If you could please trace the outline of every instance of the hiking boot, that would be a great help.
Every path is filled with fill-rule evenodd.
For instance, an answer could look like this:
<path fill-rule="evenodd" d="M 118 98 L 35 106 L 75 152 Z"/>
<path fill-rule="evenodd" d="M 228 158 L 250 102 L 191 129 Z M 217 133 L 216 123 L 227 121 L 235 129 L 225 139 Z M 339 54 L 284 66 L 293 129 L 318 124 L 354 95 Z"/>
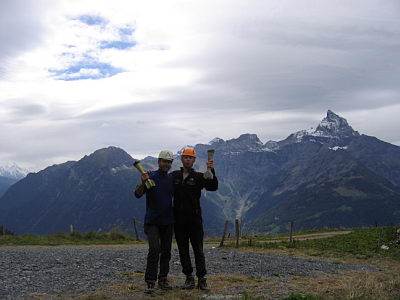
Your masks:
<path fill-rule="evenodd" d="M 185 285 L 184 283 L 183 289 L 194 289 L 195 287 L 195 279 L 192 275 L 188 275 L 187 277 L 186 275 Z"/>
<path fill-rule="evenodd" d="M 206 278 L 202 277 L 204 278 L 199 278 L 198 280 L 198 284 L 197 288 L 201 290 L 208 291 L 209 291 L 209 287 L 208 289 Z"/>
<path fill-rule="evenodd" d="M 169 283 L 167 279 L 168 278 L 159 278 L 158 281 L 158 287 L 163 290 L 171 290 L 172 288 L 169 284 Z"/>
<path fill-rule="evenodd" d="M 154 292 L 155 286 L 155 282 L 151 281 L 146 281 L 147 285 L 147 290 L 144 291 L 144 293 L 148 295 L 152 295 Z"/>
<path fill-rule="evenodd" d="M 146 281 L 147 285 L 147 288 L 150 289 L 154 289 L 155 287 L 155 282 L 153 281 Z"/>

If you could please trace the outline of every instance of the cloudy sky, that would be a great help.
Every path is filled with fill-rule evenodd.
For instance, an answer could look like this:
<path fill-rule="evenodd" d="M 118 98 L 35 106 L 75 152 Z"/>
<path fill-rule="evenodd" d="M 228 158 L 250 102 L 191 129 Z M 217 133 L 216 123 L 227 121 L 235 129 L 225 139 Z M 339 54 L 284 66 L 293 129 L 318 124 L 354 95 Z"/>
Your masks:
<path fill-rule="evenodd" d="M 134 157 L 140 158 L 166 148 L 175 151 L 188 144 L 206 143 L 215 137 L 226 139 L 236 138 L 243 133 L 256 133 L 262 141 L 283 139 L 291 133 L 317 125 L 329 109 L 346 118 L 355 130 L 400 146 L 400 2 L 372 0 L 257 0 L 180 1 L 90 0 L 0 0 L 0 163 L 13 162 L 36 171 L 51 164 L 80 159 L 84 155 L 110 145 L 122 147 Z"/>

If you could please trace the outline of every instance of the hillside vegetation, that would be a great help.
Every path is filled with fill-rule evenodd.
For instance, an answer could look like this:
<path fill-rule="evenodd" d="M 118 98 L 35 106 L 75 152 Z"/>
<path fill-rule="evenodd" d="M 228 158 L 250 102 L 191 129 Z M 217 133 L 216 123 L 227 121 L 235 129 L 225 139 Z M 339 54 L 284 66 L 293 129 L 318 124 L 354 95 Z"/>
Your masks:
<path fill-rule="evenodd" d="M 383 257 L 387 257 L 400 261 L 400 245 L 398 244 L 399 238 L 398 227 L 394 226 L 387 226 L 383 227 L 358 228 L 334 231 L 330 230 L 308 231 L 293 233 L 293 242 L 289 243 L 289 234 L 273 235 L 266 235 L 244 236 L 240 241 L 240 247 L 258 249 L 278 249 L 282 250 L 289 249 L 295 253 L 307 253 L 316 256 L 339 257 L 348 256 L 352 256 L 363 259 Z M 237 242 L 233 239 L 228 239 L 225 245 L 228 247 L 235 247 Z M 330 237 L 326 237 L 322 234 L 318 236 L 318 233 L 330 233 L 328 232 L 337 233 Z M 340 234 L 341 231 L 345 231 L 350 233 L 344 234 Z"/>
<path fill-rule="evenodd" d="M 106 233 L 98 234 L 93 232 L 89 232 L 82 234 L 76 231 L 75 232 L 68 234 L 62 232 L 50 235 L 44 235 L 42 236 L 34 234 L 18 235 L 10 235 L 0 236 L 0 245 L 82 245 L 93 245 L 120 244 L 141 243 L 140 241 L 136 241 L 133 237 L 126 233 L 114 231 Z"/>

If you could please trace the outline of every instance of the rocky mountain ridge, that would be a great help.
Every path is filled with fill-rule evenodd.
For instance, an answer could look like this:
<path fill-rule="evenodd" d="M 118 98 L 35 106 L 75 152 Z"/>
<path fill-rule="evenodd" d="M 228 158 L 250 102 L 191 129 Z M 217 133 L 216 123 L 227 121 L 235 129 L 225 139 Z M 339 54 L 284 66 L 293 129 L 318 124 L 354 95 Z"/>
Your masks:
<path fill-rule="evenodd" d="M 351 127 L 345 119 L 329 110 L 325 118 L 313 129 L 299 131 L 290 135 L 285 140 L 262 143 L 255 134 L 242 134 L 237 138 L 226 140 L 216 138 L 206 144 L 198 144 L 194 146 L 198 153 L 196 164 L 199 170 L 204 170 L 207 149 L 215 149 L 216 172 L 220 183 L 218 192 L 204 192 L 202 202 L 204 222 L 207 236 L 220 234 L 224 220 L 242 219 L 245 232 L 284 232 L 289 221 L 295 221 L 298 230 L 346 226 L 368 226 L 374 223 L 400 223 L 400 147 L 382 141 L 376 138 L 360 134 Z M 76 162 L 70 162 L 49 167 L 40 172 L 30 174 L 12 186 L 0 200 L 0 205 L 4 208 L 0 213 L 0 221 L 17 233 L 35 232 L 40 233 L 49 233 L 66 230 L 71 223 L 80 231 L 104 231 L 113 228 L 131 229 L 132 218 L 143 219 L 144 211 L 144 199 L 133 199 L 133 189 L 139 181 L 139 175 L 132 165 L 134 159 L 122 149 L 113 147 L 98 150 Z M 155 169 L 157 158 L 148 157 L 141 161 L 146 168 Z M 172 170 L 180 167 L 179 154 L 177 152 Z"/>

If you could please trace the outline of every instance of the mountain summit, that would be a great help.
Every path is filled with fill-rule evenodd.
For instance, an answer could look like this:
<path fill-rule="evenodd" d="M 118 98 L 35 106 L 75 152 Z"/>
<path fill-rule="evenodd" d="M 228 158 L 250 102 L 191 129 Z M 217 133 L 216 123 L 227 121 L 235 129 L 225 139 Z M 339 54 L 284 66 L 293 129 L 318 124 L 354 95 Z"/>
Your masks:
<path fill-rule="evenodd" d="M 348 124 L 347 120 L 341 117 L 330 110 L 328 110 L 327 115 L 319 124 L 315 131 L 311 135 L 332 138 L 346 138 L 354 136 L 359 136 L 358 132 L 353 130 L 353 128 Z"/>
<path fill-rule="evenodd" d="M 97 150 L 93 153 L 88 156 L 86 156 L 82 159 L 80 163 L 84 164 L 88 164 L 95 165 L 101 168 L 112 168 L 121 166 L 125 165 L 130 167 L 133 163 L 134 159 L 126 152 L 122 149 L 114 146 L 109 146 L 111 147 L 104 148 Z"/>
<path fill-rule="evenodd" d="M 329 109 L 326 116 L 318 125 L 315 129 L 302 130 L 294 133 L 290 135 L 284 140 L 280 141 L 275 144 L 270 143 L 274 141 L 269 141 L 266 147 L 272 150 L 276 150 L 289 144 L 295 143 L 308 142 L 317 142 L 323 144 L 329 143 L 332 146 L 346 146 L 351 138 L 359 136 L 361 135 L 356 131 L 348 124 L 347 120 L 341 117 Z M 272 144 L 274 147 L 270 148 Z"/>

